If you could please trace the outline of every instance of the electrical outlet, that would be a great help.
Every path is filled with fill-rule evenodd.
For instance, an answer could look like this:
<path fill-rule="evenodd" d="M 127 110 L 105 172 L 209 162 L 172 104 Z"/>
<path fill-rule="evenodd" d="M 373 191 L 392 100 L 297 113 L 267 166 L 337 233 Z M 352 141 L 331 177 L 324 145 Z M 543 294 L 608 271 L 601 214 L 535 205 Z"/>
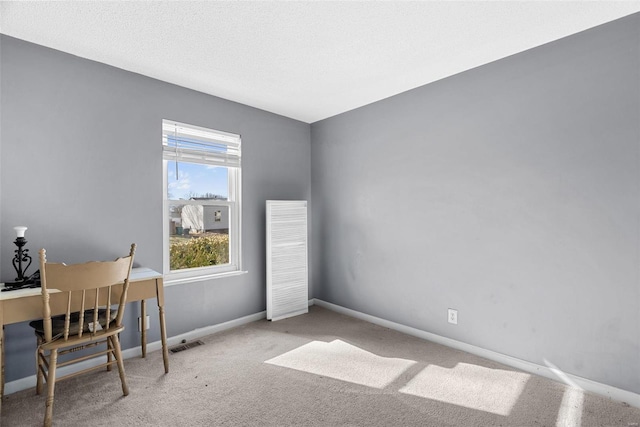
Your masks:
<path fill-rule="evenodd" d="M 150 328 L 150 316 L 147 315 L 145 319 L 145 330 L 149 330 Z M 142 321 L 141 323 L 142 318 L 140 317 L 138 317 L 138 332 L 141 332 L 142 330 Z"/>
<path fill-rule="evenodd" d="M 456 309 L 448 309 L 448 322 L 452 324 L 457 324 L 458 317 L 458 313 Z"/>

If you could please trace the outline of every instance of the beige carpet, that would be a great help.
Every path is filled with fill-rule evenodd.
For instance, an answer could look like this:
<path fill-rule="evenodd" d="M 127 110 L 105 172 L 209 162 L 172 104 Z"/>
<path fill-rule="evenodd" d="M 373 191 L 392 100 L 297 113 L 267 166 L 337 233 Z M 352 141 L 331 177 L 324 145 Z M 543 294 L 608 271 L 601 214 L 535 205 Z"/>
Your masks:
<path fill-rule="evenodd" d="M 560 383 L 527 374 L 496 363 L 316 307 L 312 307 L 309 314 L 276 322 L 261 321 L 203 338 L 204 345 L 170 355 L 171 373 L 163 375 L 161 353 L 153 352 L 145 359 L 129 359 L 125 363 L 130 390 L 129 397 L 122 397 L 117 372 L 95 372 L 57 384 L 54 425 L 69 426 L 311 426 L 637 426 L 640 421 L 640 409 L 567 387 Z M 2 427 L 41 425 L 44 412 L 44 396 L 35 396 L 33 389 L 6 396 L 2 406 Z"/>

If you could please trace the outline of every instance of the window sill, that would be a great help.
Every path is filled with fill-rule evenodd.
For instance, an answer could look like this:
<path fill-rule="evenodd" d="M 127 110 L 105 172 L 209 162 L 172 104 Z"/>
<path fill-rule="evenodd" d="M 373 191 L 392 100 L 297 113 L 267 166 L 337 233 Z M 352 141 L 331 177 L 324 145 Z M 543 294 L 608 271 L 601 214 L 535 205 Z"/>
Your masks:
<path fill-rule="evenodd" d="M 229 271 L 231 272 L 214 273 L 192 276 L 189 277 L 171 278 L 167 275 L 165 275 L 164 285 L 165 287 L 189 283 L 191 283 L 209 280 L 219 279 L 237 276 L 247 274 L 249 271 Z"/>

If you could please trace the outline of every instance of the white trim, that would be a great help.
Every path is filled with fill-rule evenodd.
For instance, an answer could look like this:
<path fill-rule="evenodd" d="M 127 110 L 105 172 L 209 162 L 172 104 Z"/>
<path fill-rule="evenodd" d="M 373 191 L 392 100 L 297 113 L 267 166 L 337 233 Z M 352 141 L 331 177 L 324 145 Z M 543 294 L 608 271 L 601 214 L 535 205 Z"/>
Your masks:
<path fill-rule="evenodd" d="M 240 168 L 235 168 L 230 170 L 229 175 L 229 202 L 233 204 L 229 209 L 229 231 L 230 235 L 229 248 L 229 259 L 231 263 L 237 266 L 237 270 L 242 270 L 242 203 L 242 174 Z"/>
<path fill-rule="evenodd" d="M 222 273 L 221 277 L 226 277 L 225 273 L 231 271 L 242 272 L 242 210 L 241 201 L 242 197 L 241 174 L 241 135 L 163 119 L 162 124 L 163 146 L 162 174 L 163 184 L 163 226 L 162 230 L 163 252 L 163 272 L 170 283 L 185 283 L 206 280 Z M 208 266 L 171 271 L 170 264 L 170 221 L 169 208 L 174 205 L 223 205 L 229 208 L 229 263 L 221 266 Z M 228 200 L 184 200 L 168 198 L 168 160 L 179 162 L 208 164 L 226 167 L 228 174 Z M 192 150 L 188 148 L 168 147 L 164 137 L 174 131 L 203 141 L 226 145 L 229 152 L 225 153 L 217 153 L 204 150 Z"/>
<path fill-rule="evenodd" d="M 219 279 L 248 274 L 248 271 L 234 270 L 233 271 L 216 273 L 195 276 L 167 279 L 169 275 L 165 276 L 163 283 L 165 287 L 178 285 L 188 283 L 200 282 L 201 281 Z"/>
<path fill-rule="evenodd" d="M 197 267 L 186 269 L 170 271 L 164 274 L 164 278 L 165 282 L 173 283 L 183 281 L 181 282 L 186 282 L 204 280 L 220 275 L 237 272 L 241 271 L 237 265 L 229 263 L 230 264 L 225 264 L 213 266 Z"/>
<path fill-rule="evenodd" d="M 198 205 L 207 206 L 225 206 L 230 207 L 234 205 L 234 203 L 223 199 L 217 199 L 195 200 L 173 199 L 167 199 L 169 206 L 174 205 L 185 205 L 200 206 Z"/>
<path fill-rule="evenodd" d="M 258 313 L 253 314 L 229 321 L 214 325 L 196 329 L 167 339 L 167 345 L 170 347 L 179 344 L 183 340 L 189 341 L 249 323 L 266 318 L 266 310 Z M 34 375 L 5 383 L 4 396 L 20 391 L 35 387 L 36 383 L 36 376 Z M 57 376 L 62 376 L 80 371 L 104 363 L 101 356 L 75 364 L 62 367 L 57 370 Z M 124 359 L 140 357 L 142 347 L 138 346 L 121 351 Z M 160 340 L 147 344 L 147 353 L 162 349 Z"/>
<path fill-rule="evenodd" d="M 168 209 L 169 211 L 169 200 L 167 196 L 168 192 L 168 166 L 167 161 L 163 158 L 162 163 L 163 197 L 162 195 L 163 205 L 162 221 L 163 225 L 162 230 L 163 252 L 163 260 L 162 271 L 164 275 L 170 270 L 170 253 L 169 249 L 170 239 L 170 227 L 169 223 L 170 219 Z"/>
<path fill-rule="evenodd" d="M 313 304 L 348 316 L 356 318 L 413 336 L 476 355 L 530 373 L 544 377 L 606 397 L 619 402 L 623 402 L 640 409 L 640 394 L 621 389 L 567 373 L 561 372 L 553 366 L 547 367 L 472 345 L 418 329 L 390 321 L 350 309 L 318 299 L 313 299 Z"/>
<path fill-rule="evenodd" d="M 256 321 L 261 320 L 266 318 L 266 311 L 263 311 L 225 322 L 196 329 L 167 339 L 167 345 L 170 347 L 181 343 L 182 339 L 188 341 L 201 338 L 212 334 L 240 326 Z M 156 341 L 147 345 L 147 351 L 161 350 L 161 341 Z M 126 351 L 133 351 L 134 356 L 140 355 L 140 347 L 136 347 L 135 349 L 129 349 Z"/>
<path fill-rule="evenodd" d="M 195 137 L 196 138 L 210 140 L 232 145 L 239 145 L 240 143 L 241 136 L 238 134 L 207 128 L 166 119 L 163 119 L 163 134 L 173 132 L 176 127 L 180 129 L 180 133 Z"/>
<path fill-rule="evenodd" d="M 557 372 L 555 367 L 547 367 L 461 342 L 353 310 L 318 299 L 309 299 L 309 306 L 316 305 L 352 317 L 356 318 L 426 340 L 457 349 L 537 375 L 557 381 L 621 402 L 625 402 L 640 409 L 640 394 L 620 389 L 570 374 Z M 183 339 L 188 341 L 266 318 L 266 311 L 257 313 L 215 325 L 197 329 L 167 339 L 168 346 L 178 345 Z M 16 392 L 35 387 L 36 381 L 36 375 L 27 377 L 12 381 L 5 384 L 5 396 Z M 96 359 L 61 368 L 57 371 L 62 375 L 97 365 Z M 126 359 L 140 356 L 141 346 L 123 350 L 123 356 Z M 155 341 L 147 345 L 147 352 L 155 351 L 161 349 L 161 341 Z"/>

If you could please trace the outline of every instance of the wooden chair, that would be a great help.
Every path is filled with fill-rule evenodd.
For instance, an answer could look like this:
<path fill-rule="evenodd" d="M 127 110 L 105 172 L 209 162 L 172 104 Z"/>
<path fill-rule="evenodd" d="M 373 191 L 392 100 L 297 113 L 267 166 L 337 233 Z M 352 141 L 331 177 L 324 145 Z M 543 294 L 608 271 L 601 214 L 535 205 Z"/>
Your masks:
<path fill-rule="evenodd" d="M 43 319 L 29 323 L 34 327 L 38 343 L 36 354 L 37 380 L 36 393 L 41 394 L 44 379 L 47 385 L 47 393 L 44 426 L 51 426 L 52 422 L 55 382 L 96 369 L 106 367 L 109 371 L 113 363 L 117 364 L 124 396 L 129 393 L 126 381 L 120 344 L 118 335 L 124 328 L 122 323 L 129 281 L 136 245 L 132 243 L 129 255 L 109 262 L 90 262 L 71 265 L 47 262 L 45 249 L 39 250 L 43 306 Z M 59 378 L 55 377 L 57 368 L 107 354 L 106 362 Z M 49 293 L 57 291 L 67 293 L 66 307 L 53 308 L 58 312 L 66 311 L 64 315 L 51 317 L 52 310 L 49 299 Z M 59 356 L 73 353 L 86 348 L 95 347 L 105 343 L 107 349 L 61 362 L 58 361 Z"/>

